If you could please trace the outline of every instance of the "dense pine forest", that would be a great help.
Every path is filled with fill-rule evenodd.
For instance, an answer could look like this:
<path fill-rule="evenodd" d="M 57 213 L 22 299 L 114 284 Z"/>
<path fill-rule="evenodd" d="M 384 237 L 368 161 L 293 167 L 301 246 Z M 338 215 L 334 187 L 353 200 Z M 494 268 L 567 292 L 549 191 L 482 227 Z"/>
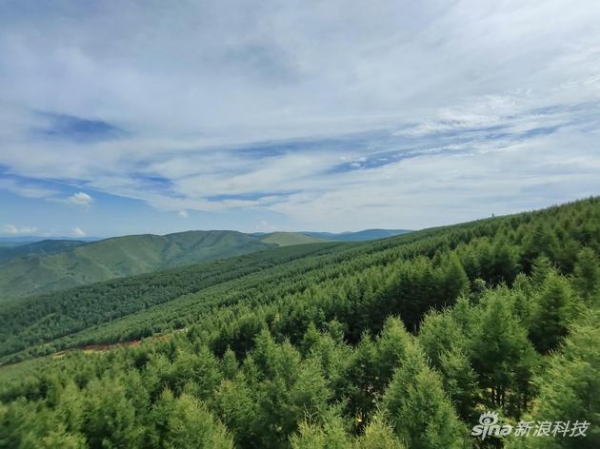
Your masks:
<path fill-rule="evenodd" d="M 538 448 L 599 448 L 600 440 L 600 199 L 595 198 L 539 211 L 416 232 L 375 242 L 309 244 L 271 250 L 233 259 L 107 282 L 9 302 L 0 312 L 0 435 L 1 448 L 374 448 L 443 449 L 478 447 Z M 504 423 L 516 426 L 519 421 L 588 422 L 587 435 L 506 436 L 492 435 L 483 440 L 470 435 L 483 412 L 497 412 Z M 130 342 L 104 351 L 80 350 L 88 344 Z"/>

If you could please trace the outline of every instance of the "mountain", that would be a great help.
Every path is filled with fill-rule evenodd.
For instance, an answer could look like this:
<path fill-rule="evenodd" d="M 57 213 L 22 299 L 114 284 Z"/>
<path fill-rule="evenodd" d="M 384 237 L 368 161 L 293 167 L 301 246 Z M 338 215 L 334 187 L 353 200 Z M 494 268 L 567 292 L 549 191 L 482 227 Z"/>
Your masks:
<path fill-rule="evenodd" d="M 4 261 L 0 265 L 0 300 L 62 289 L 106 280 L 201 262 L 205 262 L 268 249 L 279 245 L 275 243 L 263 242 L 261 238 L 234 231 L 190 231 L 162 236 L 154 235 L 140 235 L 112 238 L 83 245 L 75 244 L 75 248 L 64 250 L 66 243 L 53 244 L 49 242 L 33 244 L 41 253 Z M 54 254 L 42 254 L 42 249 L 53 246 L 56 251 L 62 244 L 63 250 Z M 14 252 L 27 251 L 27 246 L 14 248 Z"/>
<path fill-rule="evenodd" d="M 275 248 L 238 257 L 121 279 L 5 302 L 0 309 L 0 342 L 10 339 L 12 345 L 20 347 L 40 343 L 39 338 L 50 339 L 55 347 L 133 339 L 189 324 L 214 307 L 226 307 L 242 302 L 279 301 L 283 296 L 292 298 L 315 285 L 345 285 L 349 290 L 346 294 L 362 298 L 361 289 L 376 289 L 382 294 L 394 284 L 394 292 L 407 288 L 405 304 L 381 304 L 377 307 L 391 307 L 401 313 L 411 326 L 418 325 L 420 315 L 428 310 L 440 294 L 442 303 L 444 293 L 424 284 L 428 282 L 459 282 L 460 273 L 446 274 L 433 264 L 443 262 L 448 270 L 453 269 L 448 258 L 460 247 L 459 260 L 471 282 L 481 279 L 490 285 L 512 282 L 520 271 L 531 273 L 534 258 L 548 250 L 567 273 L 573 270 L 573 262 L 569 260 L 584 245 L 600 248 L 600 234 L 595 234 L 592 218 L 586 218 L 586 227 L 581 228 L 582 217 L 600 217 L 600 198 L 536 212 L 482 220 L 464 224 L 417 231 L 388 239 L 365 242 L 328 242 Z M 378 273 L 372 287 L 361 284 L 362 272 Z M 172 239 L 193 239 L 194 232 L 163 236 Z M 230 231 L 207 231 L 207 237 L 216 238 L 219 234 L 237 233 Z M 424 270 L 428 274 L 421 279 L 409 270 Z M 356 319 L 370 321 L 359 313 L 348 310 L 343 313 L 358 314 Z M 564 229 L 557 236 L 548 223 Z M 326 294 L 322 307 L 335 299 Z M 111 239 L 116 244 L 127 242 L 127 238 Z M 74 251 L 89 250 L 92 244 Z M 0 343 L 0 355 L 6 354 Z"/>
<path fill-rule="evenodd" d="M 104 282 L 1 304 L 0 313 L 0 415 L 4 447 L 42 446 L 55 447 L 210 447 L 229 448 L 422 447 L 459 448 L 482 447 L 481 439 L 468 436 L 484 410 L 508 424 L 522 419 L 588 422 L 579 430 L 590 432 L 566 446 L 561 436 L 553 447 L 600 447 L 600 435 L 593 431 L 600 421 L 600 321 L 600 199 L 595 198 L 544 210 L 419 231 L 378 241 L 316 243 L 275 248 L 238 257 Z M 544 439 L 529 439 L 547 447 L 552 435 Z M 488 446 L 503 445 L 495 435 Z M 23 363 L 5 364 L 49 354 Z"/>
<path fill-rule="evenodd" d="M 21 244 L 32 243 L 38 241 L 44 240 L 45 238 L 44 237 L 30 236 L 7 237 L 0 236 L 0 243 L 13 244 Z"/>
<path fill-rule="evenodd" d="M 317 243 L 333 239 L 321 238 L 314 236 L 306 235 L 305 233 L 291 232 L 274 232 L 259 236 L 262 242 L 279 246 L 287 246 L 304 244 Z"/>
<path fill-rule="evenodd" d="M 235 231 L 189 231 L 161 236 L 149 234 L 118 237 L 98 241 L 56 240 L 34 241 L 39 237 L 4 238 L 6 242 L 17 246 L 0 247 L 0 301 L 10 298 L 38 294 L 111 279 L 197 263 L 211 261 L 278 247 L 322 242 L 332 240 L 359 240 L 348 234 L 347 239 L 327 238 L 295 232 L 282 232 L 247 234 Z M 363 237 L 377 238 L 389 234 L 364 231 Z"/>
<path fill-rule="evenodd" d="M 65 241 L 81 241 L 88 242 L 97 241 L 101 238 L 91 236 L 85 237 L 77 237 L 79 238 L 64 236 L 47 237 L 37 236 L 31 236 L 18 236 L 14 237 L 0 236 L 0 246 L 13 246 L 26 244 L 44 241 L 54 240 Z"/>
<path fill-rule="evenodd" d="M 39 339 L 58 338 L 127 316 L 213 287 L 217 288 L 237 279 L 245 279 L 244 283 L 254 275 L 261 282 L 268 278 L 270 270 L 285 272 L 286 268 L 308 260 L 313 262 L 328 254 L 334 254 L 353 246 L 347 243 L 328 242 L 318 244 L 287 246 L 211 262 L 140 275 L 121 278 L 26 298 L 13 299 L 0 304 L 0 355 L 6 355 L 8 346 L 13 350 L 40 343 Z M 32 334 L 26 330 L 32 327 L 37 329 Z M 43 328 L 43 336 L 36 333 Z"/>
<path fill-rule="evenodd" d="M 61 252 L 76 248 L 87 244 L 86 242 L 74 240 L 43 240 L 32 243 L 25 243 L 15 244 L 14 246 L 0 247 L 0 263 L 12 259 L 33 255 L 37 255 L 52 254 Z"/>
<path fill-rule="evenodd" d="M 368 229 L 363 231 L 353 232 L 334 233 L 326 232 L 303 232 L 303 234 L 326 240 L 335 241 L 366 241 L 375 240 L 392 237 L 405 234 L 411 232 L 410 230 L 396 229 Z"/>

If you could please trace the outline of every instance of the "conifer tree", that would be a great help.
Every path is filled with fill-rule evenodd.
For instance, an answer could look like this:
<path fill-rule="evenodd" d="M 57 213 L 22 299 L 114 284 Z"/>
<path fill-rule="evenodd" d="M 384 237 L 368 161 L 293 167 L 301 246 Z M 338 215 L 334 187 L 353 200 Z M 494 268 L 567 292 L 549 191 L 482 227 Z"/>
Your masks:
<path fill-rule="evenodd" d="M 444 269 L 444 305 L 450 305 L 454 304 L 457 298 L 461 295 L 468 293 L 470 284 L 469 279 L 458 257 L 453 253 L 448 260 Z"/>
<path fill-rule="evenodd" d="M 577 421 L 589 423 L 584 436 L 571 437 L 569 429 L 565 435 L 560 434 L 551 438 L 530 438 L 525 442 L 516 440 L 511 442 L 510 448 L 588 449 L 600 448 L 600 378 L 597 374 L 600 370 L 600 330 L 597 325 L 599 319 L 598 312 L 592 312 L 582 323 L 575 326 L 572 333 L 566 339 L 559 353 L 553 354 L 549 360 L 548 368 L 537 376 L 535 380 L 540 392 L 531 414 L 525 418 L 534 421 L 569 422 L 569 427 Z"/>
<path fill-rule="evenodd" d="M 407 348 L 412 342 L 412 338 L 405 328 L 401 320 L 394 317 L 389 317 L 385 322 L 381 335 L 376 339 L 376 359 L 374 362 L 377 369 L 377 378 L 374 379 L 373 386 L 381 393 L 391 380 L 394 372 L 400 365 L 404 359 Z"/>
<path fill-rule="evenodd" d="M 238 362 L 235 353 L 231 349 L 227 349 L 225 353 L 221 362 L 221 368 L 223 375 L 225 379 L 232 380 L 235 376 L 238 370 Z"/>
<path fill-rule="evenodd" d="M 533 369 L 537 362 L 537 357 L 534 349 L 527 337 L 527 331 L 514 311 L 514 301 L 508 289 L 502 288 L 497 290 L 489 291 L 482 300 L 478 325 L 472 339 L 473 365 L 479 376 L 479 383 L 482 388 L 490 391 L 489 406 L 496 407 L 510 406 L 515 409 L 517 414 L 523 404 L 527 402 L 529 391 L 529 384 Z M 507 405 L 507 398 L 513 398 L 513 402 Z"/>
<path fill-rule="evenodd" d="M 384 405 L 392 425 L 396 432 L 406 443 L 408 447 L 420 449 L 454 449 L 463 448 L 465 444 L 465 429 L 458 418 L 449 399 L 445 394 L 440 377 L 437 373 L 427 366 L 423 352 L 415 343 L 407 352 L 407 356 L 400 369 L 396 373 L 384 396 Z"/>
<path fill-rule="evenodd" d="M 366 427 L 363 435 L 359 436 L 355 443 L 355 449 L 404 449 L 405 447 L 402 443 L 399 438 L 395 436 L 392 428 L 385 420 L 382 414 L 378 412 Z"/>
<path fill-rule="evenodd" d="M 122 447 L 135 448 L 140 447 L 143 430 L 137 416 L 138 411 L 128 397 L 123 385 L 118 379 L 112 379 L 105 377 L 99 380 L 92 381 L 86 391 L 86 403 L 85 418 L 82 430 L 91 448 L 118 448 Z"/>
<path fill-rule="evenodd" d="M 351 447 L 351 440 L 345 431 L 342 419 L 333 412 L 326 413 L 323 424 L 305 421 L 301 424 L 299 430 L 299 434 L 293 435 L 290 440 L 292 449 L 346 449 Z"/>
<path fill-rule="evenodd" d="M 577 262 L 574 269 L 574 283 L 578 293 L 587 305 L 597 305 L 600 300 L 600 261 L 593 250 L 590 248 L 585 248 L 577 255 Z"/>
<path fill-rule="evenodd" d="M 199 449 L 203 448 L 210 449 L 233 449 L 233 441 L 223 425 L 215 420 L 209 411 L 195 398 L 185 394 L 175 400 L 173 409 L 168 421 L 168 427 L 165 439 L 165 448 L 170 449 Z"/>
<path fill-rule="evenodd" d="M 545 353 L 556 348 L 560 341 L 567 333 L 569 318 L 575 315 L 577 306 L 569 281 L 555 272 L 550 272 L 546 277 L 537 296 L 531 318 L 531 338 L 539 352 Z"/>

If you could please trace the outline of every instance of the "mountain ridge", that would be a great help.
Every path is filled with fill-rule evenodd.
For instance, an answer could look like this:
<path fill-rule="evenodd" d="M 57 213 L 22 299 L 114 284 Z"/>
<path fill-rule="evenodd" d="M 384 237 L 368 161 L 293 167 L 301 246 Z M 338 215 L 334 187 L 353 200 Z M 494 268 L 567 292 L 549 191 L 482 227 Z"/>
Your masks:
<path fill-rule="evenodd" d="M 232 257 L 278 247 L 333 241 L 362 241 L 388 237 L 402 230 L 369 230 L 345 234 L 293 232 L 278 232 L 249 234 L 230 230 L 191 230 L 161 235 L 151 234 L 140 234 L 114 237 L 90 242 L 73 240 L 60 240 L 50 239 L 8 247 L 0 247 L 0 300 L 44 293 L 117 278 Z M 34 237 L 21 237 L 26 241 Z"/>

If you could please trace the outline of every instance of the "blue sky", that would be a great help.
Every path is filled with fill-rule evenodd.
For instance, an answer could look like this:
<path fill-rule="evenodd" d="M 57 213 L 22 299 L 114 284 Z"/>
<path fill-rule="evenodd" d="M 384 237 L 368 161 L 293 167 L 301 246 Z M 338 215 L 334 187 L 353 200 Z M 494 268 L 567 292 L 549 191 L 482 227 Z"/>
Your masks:
<path fill-rule="evenodd" d="M 421 228 L 538 208 L 600 193 L 600 4 L 595 0 L 420 1 L 374 0 L 284 1 L 245 2 L 240 0 L 163 2 L 159 1 L 98 2 L 6 0 L 0 3 L 0 106 L 0 235 L 105 236 L 135 233 L 165 233 L 193 229 L 234 229 L 243 231 L 298 230 L 342 231 L 369 228 Z"/>

